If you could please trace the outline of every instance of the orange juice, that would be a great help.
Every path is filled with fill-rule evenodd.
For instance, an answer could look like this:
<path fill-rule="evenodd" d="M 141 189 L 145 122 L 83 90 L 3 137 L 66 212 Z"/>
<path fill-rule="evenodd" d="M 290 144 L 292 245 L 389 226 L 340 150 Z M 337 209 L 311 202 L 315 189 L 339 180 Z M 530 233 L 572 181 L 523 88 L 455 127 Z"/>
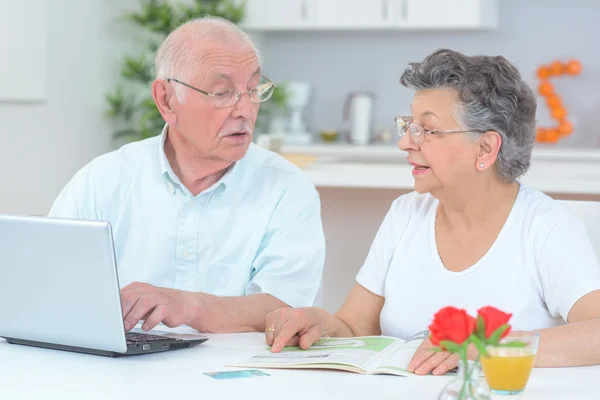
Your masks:
<path fill-rule="evenodd" d="M 482 368 L 487 382 L 490 389 L 500 391 L 520 391 L 524 389 L 526 385 L 533 367 L 535 356 L 534 352 L 530 349 L 522 348 L 494 348 L 488 350 L 490 357 L 481 356 L 481 362 Z"/>

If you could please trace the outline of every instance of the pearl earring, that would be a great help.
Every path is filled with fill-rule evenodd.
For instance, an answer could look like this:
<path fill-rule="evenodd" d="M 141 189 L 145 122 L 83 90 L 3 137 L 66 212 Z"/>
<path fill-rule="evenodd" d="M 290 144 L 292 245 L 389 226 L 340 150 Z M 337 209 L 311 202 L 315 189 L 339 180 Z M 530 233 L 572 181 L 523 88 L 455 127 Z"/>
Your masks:
<path fill-rule="evenodd" d="M 481 162 L 479 165 L 480 168 L 483 168 L 484 166 L 483 162 L 482 164 Z"/>

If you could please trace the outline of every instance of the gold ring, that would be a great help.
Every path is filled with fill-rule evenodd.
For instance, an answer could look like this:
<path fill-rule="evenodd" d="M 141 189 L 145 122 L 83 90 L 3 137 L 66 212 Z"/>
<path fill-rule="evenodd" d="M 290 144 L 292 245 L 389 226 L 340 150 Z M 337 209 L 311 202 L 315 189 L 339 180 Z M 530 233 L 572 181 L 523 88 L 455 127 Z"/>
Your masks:
<path fill-rule="evenodd" d="M 268 328 L 267 329 L 268 332 L 273 332 L 275 331 L 275 327 L 270 327 Z"/>

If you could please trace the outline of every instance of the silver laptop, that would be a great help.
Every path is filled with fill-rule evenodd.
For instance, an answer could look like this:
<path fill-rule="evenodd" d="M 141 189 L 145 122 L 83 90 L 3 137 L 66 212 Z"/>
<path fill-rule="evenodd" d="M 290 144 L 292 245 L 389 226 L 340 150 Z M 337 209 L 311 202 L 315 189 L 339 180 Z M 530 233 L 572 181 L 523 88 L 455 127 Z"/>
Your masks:
<path fill-rule="evenodd" d="M 111 227 L 108 222 L 61 219 L 37 216 L 5 215 L 0 214 L 0 336 L 10 343 L 73 351 L 115 357 L 125 355 L 150 353 L 180 349 L 204 342 L 208 339 L 201 335 L 146 334 L 139 330 L 126 332 L 124 328 L 117 269 Z"/>

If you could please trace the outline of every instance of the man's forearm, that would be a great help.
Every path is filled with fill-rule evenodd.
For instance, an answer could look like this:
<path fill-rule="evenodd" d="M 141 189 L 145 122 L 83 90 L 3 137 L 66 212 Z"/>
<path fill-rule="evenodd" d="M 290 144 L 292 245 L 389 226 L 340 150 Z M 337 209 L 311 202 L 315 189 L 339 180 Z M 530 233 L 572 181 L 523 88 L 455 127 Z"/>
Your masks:
<path fill-rule="evenodd" d="M 538 352 L 536 358 L 536 367 L 563 367 L 593 365 L 600 364 L 600 319 L 584 321 L 541 330 L 540 331 L 540 340 Z"/>
<path fill-rule="evenodd" d="M 265 332 L 265 317 L 268 313 L 288 305 L 270 294 L 257 294 L 235 297 L 220 297 L 202 293 L 189 293 L 190 313 L 187 324 L 198 331 L 208 333 L 258 332 Z"/>

